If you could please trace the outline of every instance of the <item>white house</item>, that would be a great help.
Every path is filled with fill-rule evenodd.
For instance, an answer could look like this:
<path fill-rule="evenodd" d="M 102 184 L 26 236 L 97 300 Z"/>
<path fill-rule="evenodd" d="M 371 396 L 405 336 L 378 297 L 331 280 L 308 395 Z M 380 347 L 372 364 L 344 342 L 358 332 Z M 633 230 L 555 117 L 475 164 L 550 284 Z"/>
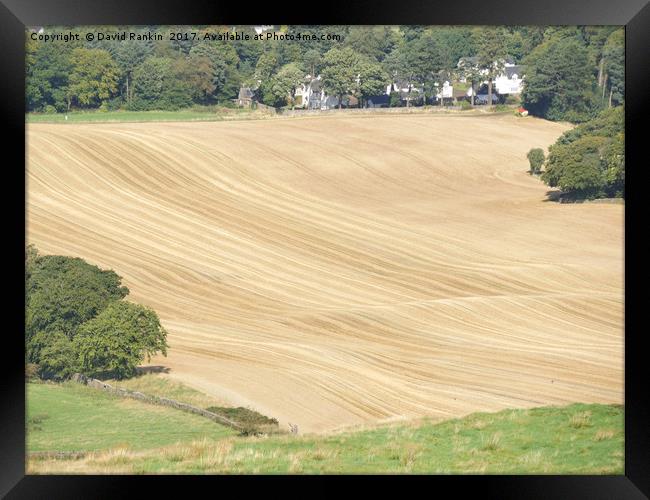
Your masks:
<path fill-rule="evenodd" d="M 436 99 L 447 98 L 453 98 L 453 87 L 450 83 L 449 81 L 445 81 L 443 84 L 441 93 L 439 90 L 436 94 Z M 436 82 L 435 86 L 438 87 L 438 85 Z"/>
<path fill-rule="evenodd" d="M 523 66 L 506 63 L 503 73 L 494 80 L 494 84 L 496 89 L 499 94 L 520 94 L 523 86 Z"/>
<path fill-rule="evenodd" d="M 503 71 L 493 81 L 494 88 L 497 93 L 502 95 L 511 94 L 518 94 L 522 91 L 524 75 L 524 67 L 520 65 L 516 65 L 510 58 L 506 58 L 502 63 L 503 67 Z M 457 67 L 462 70 L 467 69 L 477 70 L 478 58 L 474 57 L 460 58 Z M 487 79 L 479 82 L 475 82 L 479 87 L 483 84 L 488 84 Z M 487 75 L 487 70 L 480 70 L 479 74 Z M 462 77 L 459 81 L 466 82 L 466 78 Z M 471 88 L 466 95 L 472 96 Z"/>

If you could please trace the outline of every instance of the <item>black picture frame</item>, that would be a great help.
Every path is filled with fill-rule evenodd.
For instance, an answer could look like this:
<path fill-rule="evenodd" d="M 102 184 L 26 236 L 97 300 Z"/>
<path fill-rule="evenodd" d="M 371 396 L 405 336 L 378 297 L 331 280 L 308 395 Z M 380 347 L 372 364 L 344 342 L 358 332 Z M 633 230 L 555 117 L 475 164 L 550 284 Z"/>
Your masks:
<path fill-rule="evenodd" d="M 120 0 L 102 3 L 98 0 L 0 0 L 0 55 L 2 71 L 0 91 L 5 142 L 3 178 L 4 249 L 10 252 L 11 261 L 5 260 L 5 270 L 12 270 L 4 304 L 12 325 L 3 330 L 2 396 L 3 408 L 0 418 L 0 495 L 9 498 L 121 498 L 140 493 L 135 488 L 142 485 L 151 496 L 171 493 L 179 487 L 189 493 L 200 484 L 219 494 L 225 486 L 247 487 L 254 483 L 272 493 L 312 492 L 338 494 L 353 478 L 367 495 L 384 490 L 390 485 L 403 491 L 409 485 L 436 495 L 448 488 L 460 494 L 474 494 L 483 498 L 577 498 L 600 499 L 647 498 L 650 493 L 650 414 L 648 402 L 650 373 L 643 348 L 642 295 L 635 293 L 649 274 L 640 253 L 648 248 L 641 241 L 639 210 L 643 203 L 644 149 L 642 139 L 644 120 L 650 117 L 650 76 L 648 55 L 650 46 L 650 5 L 644 0 L 556 0 L 541 2 L 534 0 L 432 2 L 424 4 L 421 0 L 340 2 L 313 5 L 309 13 L 290 2 L 270 2 L 257 5 L 211 0 L 184 2 L 169 0 Z M 124 25 L 240 24 L 279 23 L 286 24 L 375 24 L 626 25 L 626 153 L 628 168 L 626 184 L 625 259 L 625 475 L 618 476 L 440 476 L 234 477 L 212 476 L 25 476 L 25 417 L 24 330 L 24 286 L 25 210 L 25 166 L 24 35 L 26 26 L 119 24 Z M 281 479 L 295 484 L 282 491 L 270 489 Z"/>

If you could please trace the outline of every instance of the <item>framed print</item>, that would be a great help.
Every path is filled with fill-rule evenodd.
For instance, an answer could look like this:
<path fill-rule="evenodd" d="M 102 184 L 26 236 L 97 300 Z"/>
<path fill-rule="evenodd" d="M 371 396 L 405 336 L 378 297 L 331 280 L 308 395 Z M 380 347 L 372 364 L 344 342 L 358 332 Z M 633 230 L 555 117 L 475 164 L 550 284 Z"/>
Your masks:
<path fill-rule="evenodd" d="M 363 488 L 415 483 L 424 488 L 449 487 L 494 498 L 644 498 L 649 494 L 646 368 L 639 294 L 644 267 L 638 239 L 645 153 L 639 137 L 647 114 L 648 5 L 630 0 L 621 4 L 576 2 L 433 5 L 377 3 L 314 8 L 266 6 L 246 16 L 238 5 L 212 2 L 58 3 L 4 1 L 0 37 L 4 46 L 2 87 L 7 146 L 18 159 L 7 163 L 7 244 L 25 267 L 11 266 L 26 294 L 8 293 L 17 326 L 7 336 L 1 491 L 10 498 L 121 496 L 143 481 L 149 492 L 201 480 L 210 488 L 260 481 L 329 485 L 358 481 Z"/>

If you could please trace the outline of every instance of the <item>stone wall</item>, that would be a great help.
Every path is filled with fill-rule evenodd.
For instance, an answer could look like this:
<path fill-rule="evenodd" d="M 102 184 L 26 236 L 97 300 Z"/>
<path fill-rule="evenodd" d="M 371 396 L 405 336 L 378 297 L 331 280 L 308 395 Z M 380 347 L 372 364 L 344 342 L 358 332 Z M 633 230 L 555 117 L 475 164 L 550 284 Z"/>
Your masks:
<path fill-rule="evenodd" d="M 147 395 L 137 391 L 132 391 L 127 389 L 115 387 L 98 379 L 88 378 L 80 374 L 75 374 L 72 378 L 73 381 L 98 389 L 100 389 L 122 397 L 126 397 L 154 404 L 175 408 L 190 413 L 202 416 L 220 424 L 242 431 L 243 427 L 239 424 L 227 418 L 198 407 L 193 406 L 185 403 L 162 397 Z"/>

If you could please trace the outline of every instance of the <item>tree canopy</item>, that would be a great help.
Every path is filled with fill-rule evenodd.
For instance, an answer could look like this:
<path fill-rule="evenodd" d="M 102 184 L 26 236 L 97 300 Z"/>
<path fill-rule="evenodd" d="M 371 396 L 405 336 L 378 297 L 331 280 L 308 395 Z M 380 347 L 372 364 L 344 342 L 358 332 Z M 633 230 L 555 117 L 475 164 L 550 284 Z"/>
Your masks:
<path fill-rule="evenodd" d="M 158 352 L 167 355 L 166 331 L 161 326 L 157 315 L 152 309 L 133 303 L 122 301 L 114 301 L 98 315 L 81 326 L 74 340 L 74 346 L 79 358 L 79 370 L 88 376 L 99 376 L 107 374 L 117 378 L 123 378 L 133 376 L 138 365 Z"/>
<path fill-rule="evenodd" d="M 624 152 L 624 116 L 622 106 L 605 110 L 598 117 L 563 134 L 550 149 L 542 180 L 552 187 L 558 187 L 568 196 L 574 198 L 595 198 L 609 196 L 624 196 L 625 167 Z"/>
<path fill-rule="evenodd" d="M 111 270 L 103 270 L 78 258 L 54 255 L 40 255 L 31 245 L 26 252 L 25 273 L 26 285 L 26 327 L 25 331 L 27 362 L 38 365 L 41 376 L 48 378 L 65 378 L 77 371 L 87 374 L 110 372 L 115 376 L 129 376 L 143 359 L 158 352 L 166 354 L 166 335 L 154 311 L 122 300 L 129 294 L 128 288 L 121 285 L 122 278 Z M 102 351 L 102 356 L 91 354 Z"/>

